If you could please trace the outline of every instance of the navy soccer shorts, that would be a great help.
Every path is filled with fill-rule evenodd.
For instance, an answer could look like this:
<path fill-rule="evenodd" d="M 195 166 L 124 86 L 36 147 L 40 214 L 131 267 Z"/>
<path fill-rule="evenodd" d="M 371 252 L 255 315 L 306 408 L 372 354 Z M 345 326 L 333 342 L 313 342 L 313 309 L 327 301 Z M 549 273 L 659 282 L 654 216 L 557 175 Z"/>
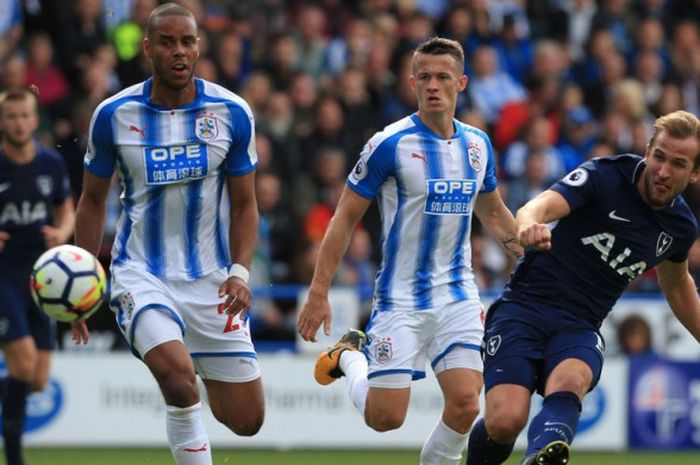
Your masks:
<path fill-rule="evenodd" d="M 52 350 L 55 345 L 55 323 L 36 306 L 31 297 L 29 283 L 29 274 L 20 273 L 23 278 L 11 277 L 0 273 L 0 345 L 28 336 L 32 336 L 38 349 L 43 350 Z"/>
<path fill-rule="evenodd" d="M 591 368 L 593 375 L 591 390 L 598 383 L 602 369 L 604 344 L 603 340 L 595 326 L 582 318 L 578 318 L 571 312 L 557 309 L 526 305 L 508 301 L 502 301 L 494 304 L 488 312 L 482 352 L 484 359 L 484 378 L 486 391 L 498 384 L 514 384 L 524 386 L 531 392 L 536 391 L 543 395 L 546 380 L 557 365 L 566 359 L 573 358 L 583 361 Z"/>

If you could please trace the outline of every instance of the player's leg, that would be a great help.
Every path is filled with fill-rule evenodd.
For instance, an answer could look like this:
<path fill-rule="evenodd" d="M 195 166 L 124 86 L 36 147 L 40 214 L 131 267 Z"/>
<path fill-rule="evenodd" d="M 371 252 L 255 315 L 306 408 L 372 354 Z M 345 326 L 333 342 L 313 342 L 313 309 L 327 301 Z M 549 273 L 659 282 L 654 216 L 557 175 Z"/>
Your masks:
<path fill-rule="evenodd" d="M 317 358 L 315 369 L 315 378 L 319 384 L 326 385 L 341 377 L 345 378 L 349 396 L 358 412 L 363 415 L 366 424 L 377 431 L 387 431 L 399 428 L 404 423 L 410 397 L 411 373 L 406 371 L 397 373 L 378 373 L 371 382 L 368 375 L 369 365 L 364 349 L 366 337 L 362 331 L 350 330 L 332 347 Z M 393 348 L 385 344 L 380 347 L 375 347 L 372 352 L 393 353 Z"/>
<path fill-rule="evenodd" d="M 422 447 L 420 459 L 420 465 L 455 465 L 459 464 L 466 446 L 471 427 L 479 411 L 479 395 L 483 384 L 482 371 L 460 368 L 456 368 L 438 373 L 437 378 L 444 397 L 444 406 L 442 414 Z"/>
<path fill-rule="evenodd" d="M 572 330 L 558 334 L 549 341 L 546 351 L 546 359 L 545 372 L 546 380 L 542 410 L 533 418 L 528 431 L 528 445 L 525 463 L 537 463 L 547 465 L 557 465 L 569 463 L 569 446 L 573 441 L 581 412 L 581 402 L 587 392 L 596 385 L 602 369 L 602 341 L 594 328 L 578 330 Z"/>
<path fill-rule="evenodd" d="M 530 310 L 511 303 L 502 303 L 490 310 L 487 320 L 483 351 L 484 361 L 484 377 L 486 396 L 484 418 L 476 422 L 472 429 L 469 439 L 467 458 L 467 465 L 498 465 L 506 461 L 512 452 L 515 440 L 528 421 L 531 394 L 538 385 L 540 366 L 538 360 L 542 358 L 546 335 L 536 327 L 512 317 L 517 314 L 520 318 Z"/>
<path fill-rule="evenodd" d="M 171 313 L 152 308 L 140 313 L 133 335 L 133 347 L 141 356 L 158 383 L 166 404 L 166 433 L 173 458 L 178 465 L 212 465 L 209 440 L 201 418 L 201 407 L 193 362 L 182 340 L 182 331 L 180 325 L 172 318 Z"/>
<path fill-rule="evenodd" d="M 5 393 L 2 404 L 4 447 L 7 465 L 15 465 L 22 464 L 21 444 L 26 415 L 26 402 L 33 376 L 37 358 L 37 351 L 32 336 L 25 336 L 19 339 L 8 342 L 3 347 L 4 354 L 8 372 Z"/>
<path fill-rule="evenodd" d="M 236 434 L 242 436 L 254 436 L 260 429 L 264 421 L 264 396 L 260 370 L 256 358 L 252 357 L 232 356 L 221 357 L 195 357 L 195 365 L 206 389 L 211 410 L 216 419 Z"/>
<path fill-rule="evenodd" d="M 441 417 L 424 443 L 421 453 L 421 465 L 457 465 L 460 461 L 465 448 L 472 425 L 479 412 L 479 397 L 483 384 L 483 363 L 479 350 L 483 335 L 483 308 L 479 300 L 465 300 L 431 311 L 435 319 L 435 326 L 432 337 L 427 346 L 426 352 L 441 388 L 444 398 L 444 407 Z"/>
<path fill-rule="evenodd" d="M 33 378 L 30 387 L 30 392 L 38 392 L 43 390 L 46 386 L 48 382 L 50 374 L 51 358 L 51 350 L 43 350 L 39 349 L 37 352 L 37 361 Z"/>
<path fill-rule="evenodd" d="M 8 373 L 4 381 L 5 391 L 2 400 L 2 415 L 4 446 L 4 451 L 7 465 L 18 465 L 23 464 L 22 455 L 22 436 L 24 428 L 26 413 L 26 401 L 32 380 L 37 359 L 37 351 L 35 342 L 31 335 L 31 331 L 28 315 L 28 309 L 32 302 L 26 282 L 22 280 L 18 283 L 0 276 L 0 318 L 3 322 L 0 338 Z M 26 288 L 26 292 L 20 291 Z"/>
<path fill-rule="evenodd" d="M 211 453 L 208 437 L 201 418 L 201 407 L 193 362 L 183 342 L 185 323 L 179 311 L 182 304 L 178 286 L 185 287 L 186 282 L 171 285 L 140 268 L 128 265 L 113 267 L 111 305 L 117 314 L 117 320 L 120 329 L 129 343 L 133 352 L 144 361 L 158 383 L 166 404 L 166 435 L 176 465 L 211 465 Z"/>

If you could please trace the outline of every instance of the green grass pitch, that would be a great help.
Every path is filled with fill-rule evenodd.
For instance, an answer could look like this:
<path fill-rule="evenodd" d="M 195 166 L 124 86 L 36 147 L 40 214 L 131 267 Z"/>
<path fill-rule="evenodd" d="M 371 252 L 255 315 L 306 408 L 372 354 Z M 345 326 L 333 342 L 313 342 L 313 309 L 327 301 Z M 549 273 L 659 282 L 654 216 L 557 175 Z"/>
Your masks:
<path fill-rule="evenodd" d="M 365 451 L 361 450 L 307 451 L 235 450 L 215 448 L 213 453 L 214 465 L 347 465 L 370 464 L 393 465 L 417 465 L 419 452 L 410 450 L 392 451 Z M 27 464 L 76 465 L 173 465 L 169 450 L 159 449 L 67 448 L 63 449 L 34 448 L 26 451 Z M 574 448 L 570 465 L 691 465 L 700 464 L 700 452 L 678 452 L 666 453 L 644 452 L 601 453 L 577 452 Z M 517 465 L 522 453 L 516 452 L 504 465 Z"/>

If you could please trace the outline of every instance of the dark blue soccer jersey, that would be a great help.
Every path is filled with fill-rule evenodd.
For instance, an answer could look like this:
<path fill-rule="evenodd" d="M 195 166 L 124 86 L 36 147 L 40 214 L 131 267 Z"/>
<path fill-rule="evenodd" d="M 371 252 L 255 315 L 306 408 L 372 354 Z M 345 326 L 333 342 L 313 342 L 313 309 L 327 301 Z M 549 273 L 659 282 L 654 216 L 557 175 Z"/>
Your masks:
<path fill-rule="evenodd" d="M 28 164 L 16 164 L 7 159 L 4 152 L 0 149 L 0 230 L 8 232 L 11 236 L 0 253 L 0 273 L 14 274 L 28 269 L 46 248 L 41 230 L 42 226 L 52 224 L 52 208 L 64 202 L 70 194 L 69 181 L 64 161 L 58 153 L 37 145 L 37 156 Z"/>
<path fill-rule="evenodd" d="M 552 228 L 552 247 L 550 251 L 527 250 L 524 259 L 517 267 L 503 295 L 503 300 L 516 300 L 570 311 L 599 326 L 628 284 L 637 276 L 665 260 L 682 263 L 687 257 L 688 251 L 697 235 L 697 223 L 683 198 L 678 196 L 672 204 L 661 210 L 652 210 L 643 200 L 635 184 L 645 166 L 642 158 L 634 155 L 620 155 L 615 157 L 595 159 L 587 162 L 550 187 L 565 198 L 572 211 Z"/>

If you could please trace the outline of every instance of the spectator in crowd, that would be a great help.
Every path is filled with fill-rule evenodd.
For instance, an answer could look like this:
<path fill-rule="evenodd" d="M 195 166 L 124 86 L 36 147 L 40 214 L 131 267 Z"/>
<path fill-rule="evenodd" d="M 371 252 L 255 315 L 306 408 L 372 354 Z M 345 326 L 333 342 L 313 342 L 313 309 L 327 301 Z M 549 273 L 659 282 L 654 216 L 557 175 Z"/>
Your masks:
<path fill-rule="evenodd" d="M 526 96 L 525 89 L 507 73 L 499 69 L 498 60 L 495 50 L 490 46 L 481 46 L 475 50 L 472 62 L 473 75 L 471 76 L 468 91 L 474 105 L 482 114 L 489 125 L 496 124 L 501 108 L 508 102 L 525 100 Z"/>
<path fill-rule="evenodd" d="M 619 323 L 617 330 L 617 338 L 621 353 L 630 356 L 649 356 L 654 353 L 652 345 L 651 327 L 645 318 L 637 314 L 630 314 Z"/>

